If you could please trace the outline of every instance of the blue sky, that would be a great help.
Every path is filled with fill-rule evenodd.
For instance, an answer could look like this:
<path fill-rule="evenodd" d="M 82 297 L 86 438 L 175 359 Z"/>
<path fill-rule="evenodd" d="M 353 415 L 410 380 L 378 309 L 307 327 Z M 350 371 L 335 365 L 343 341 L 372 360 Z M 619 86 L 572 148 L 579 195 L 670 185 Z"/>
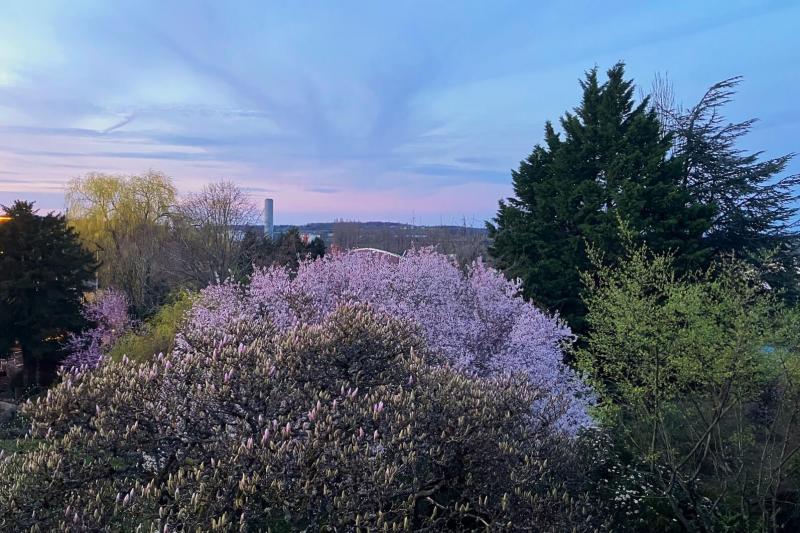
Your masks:
<path fill-rule="evenodd" d="M 711 83 L 737 74 L 746 77 L 736 101 L 728 109 L 731 119 L 761 118 L 744 147 L 774 155 L 800 150 L 800 99 L 796 97 L 800 79 L 800 1 L 624 2 L 441 2 L 92 1 L 4 0 L 0 12 L 0 204 L 19 198 L 36 200 L 42 209 L 62 209 L 65 182 L 86 172 L 137 173 L 151 168 L 168 173 L 184 193 L 223 177 L 239 183 L 256 200 L 275 197 L 276 223 L 295 223 L 336 218 L 479 224 L 494 214 L 498 199 L 510 194 L 510 172 L 541 138 L 545 119 L 554 119 L 578 102 L 581 73 L 597 64 L 602 70 L 623 59 L 630 75 L 647 91 L 656 73 L 667 73 L 682 103 L 693 104 Z"/>

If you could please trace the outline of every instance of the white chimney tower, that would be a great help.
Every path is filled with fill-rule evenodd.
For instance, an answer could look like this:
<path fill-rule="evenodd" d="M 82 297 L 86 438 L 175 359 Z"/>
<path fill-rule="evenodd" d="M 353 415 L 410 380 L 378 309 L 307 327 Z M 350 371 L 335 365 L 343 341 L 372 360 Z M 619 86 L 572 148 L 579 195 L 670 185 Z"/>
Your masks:
<path fill-rule="evenodd" d="M 264 204 L 264 228 L 265 236 L 267 236 L 272 240 L 274 237 L 273 214 L 273 198 L 266 198 Z"/>

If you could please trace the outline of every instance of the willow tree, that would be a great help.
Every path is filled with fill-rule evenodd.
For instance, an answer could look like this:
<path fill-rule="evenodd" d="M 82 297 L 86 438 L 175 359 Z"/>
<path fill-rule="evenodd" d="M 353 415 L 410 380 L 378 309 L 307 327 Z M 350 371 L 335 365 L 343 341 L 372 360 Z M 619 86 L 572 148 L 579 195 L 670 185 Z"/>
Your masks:
<path fill-rule="evenodd" d="M 167 285 L 164 250 L 169 238 L 168 217 L 176 198 L 176 190 L 170 178 L 159 172 L 149 171 L 143 174 L 127 176 L 93 173 L 73 180 L 68 184 L 67 201 L 69 223 L 78 233 L 87 248 L 95 254 L 99 262 L 98 279 L 100 287 L 112 286 L 125 291 L 136 313 L 146 313 L 157 305 L 167 290 Z"/>

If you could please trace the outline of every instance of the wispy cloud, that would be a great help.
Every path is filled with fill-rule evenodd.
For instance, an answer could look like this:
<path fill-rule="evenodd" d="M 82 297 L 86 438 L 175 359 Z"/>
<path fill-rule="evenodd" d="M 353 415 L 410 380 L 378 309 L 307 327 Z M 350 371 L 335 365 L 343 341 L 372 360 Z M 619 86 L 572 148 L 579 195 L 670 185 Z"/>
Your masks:
<path fill-rule="evenodd" d="M 186 0 L 164 3 L 137 0 L 68 2 L 55 0 L 19 5 L 0 16 L 0 174 L 0 199 L 21 192 L 58 207 L 52 188 L 87 170 L 132 173 L 155 167 L 172 175 L 182 190 L 196 190 L 207 180 L 225 178 L 239 182 L 256 200 L 271 195 L 283 211 L 296 219 L 410 217 L 491 217 L 499 197 L 509 194 L 509 173 L 541 137 L 543 123 L 576 104 L 580 72 L 596 64 L 602 68 L 625 58 L 630 72 L 646 88 L 655 71 L 669 71 L 679 93 L 690 103 L 710 83 L 737 73 L 747 76 L 743 94 L 731 110 L 742 118 L 762 115 L 752 148 L 781 152 L 797 151 L 794 138 L 785 134 L 800 112 L 793 90 L 800 82 L 798 69 L 787 69 L 800 42 L 793 21 L 800 17 L 800 6 L 788 1 L 753 3 L 718 0 L 694 4 L 607 2 L 601 11 L 590 1 L 547 5 L 500 1 L 491 4 L 365 3 L 355 10 L 322 1 L 301 5 L 250 1 L 226 3 Z"/>
<path fill-rule="evenodd" d="M 102 134 L 107 134 L 114 131 L 127 125 L 134 120 L 136 114 L 130 114 L 115 124 L 109 127 L 102 131 Z"/>

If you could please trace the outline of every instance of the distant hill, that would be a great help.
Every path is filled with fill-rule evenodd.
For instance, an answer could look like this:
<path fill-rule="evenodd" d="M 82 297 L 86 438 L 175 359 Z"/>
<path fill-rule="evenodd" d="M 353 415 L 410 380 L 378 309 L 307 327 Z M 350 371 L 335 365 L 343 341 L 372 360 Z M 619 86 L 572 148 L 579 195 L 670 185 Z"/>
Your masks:
<path fill-rule="evenodd" d="M 392 222 L 374 221 L 362 222 L 338 221 L 334 222 L 316 222 L 299 225 L 274 225 L 276 237 L 292 228 L 297 228 L 301 233 L 319 235 L 328 244 L 334 244 L 334 235 L 338 227 L 340 234 L 345 229 L 363 234 L 389 233 L 398 235 L 411 236 L 424 239 L 432 234 L 445 234 L 454 236 L 461 235 L 468 235 L 485 238 L 488 234 L 486 229 L 463 226 L 449 225 L 426 226 Z"/>
<path fill-rule="evenodd" d="M 413 247 L 433 246 L 443 252 L 456 256 L 460 262 L 469 262 L 480 256 L 485 256 L 489 241 L 487 229 L 452 225 L 424 226 L 392 222 L 371 221 L 367 222 L 333 221 L 335 222 L 317 222 L 300 225 L 274 225 L 274 233 L 275 239 L 292 228 L 297 228 L 301 234 L 311 238 L 320 237 L 328 247 L 334 246 L 341 249 L 362 248 L 376 248 L 399 254 Z M 263 234 L 263 225 L 236 228 L 241 231 L 255 231 Z"/>

